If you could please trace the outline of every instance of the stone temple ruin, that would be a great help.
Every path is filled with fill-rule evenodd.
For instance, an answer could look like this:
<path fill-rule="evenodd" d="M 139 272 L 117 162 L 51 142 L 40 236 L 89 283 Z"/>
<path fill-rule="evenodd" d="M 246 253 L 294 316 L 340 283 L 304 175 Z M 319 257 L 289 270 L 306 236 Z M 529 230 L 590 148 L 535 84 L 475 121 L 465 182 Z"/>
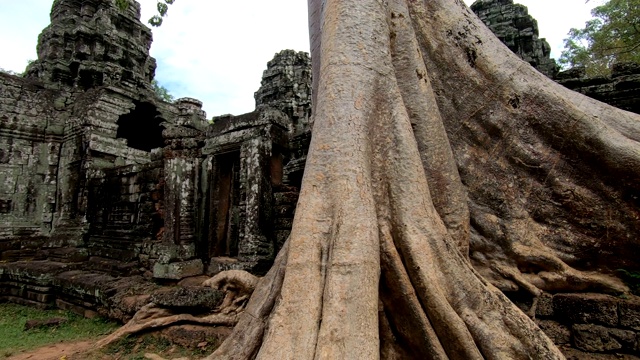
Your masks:
<path fill-rule="evenodd" d="M 260 89 L 255 94 L 256 110 L 239 116 L 221 115 L 208 122 L 199 100 L 184 97 L 170 104 L 159 99 L 151 87 L 157 62 L 148 54 L 152 39 L 151 31 L 140 22 L 140 6 L 136 3 L 123 12 L 106 0 L 54 0 L 51 12 L 51 24 L 41 32 L 38 43 L 38 60 L 29 65 L 24 77 L 0 73 L 0 299 L 40 307 L 56 306 L 88 316 L 101 315 L 126 321 L 147 300 L 133 295 L 148 294 L 161 284 L 181 284 L 188 278 L 204 274 L 211 275 L 227 269 L 243 269 L 260 275 L 267 271 L 290 231 L 311 136 L 311 72 L 309 55 L 285 49 L 266 65 Z M 523 7 L 508 0 L 479 0 L 471 7 L 513 51 L 546 75 L 575 90 L 628 110 L 638 112 L 640 68 L 626 64 L 618 65 L 610 77 L 587 78 L 579 71 L 561 72 L 549 55 L 550 47 L 538 36 L 537 23 Z M 550 318 L 556 302 L 569 309 L 581 301 L 610 308 L 610 302 L 559 297 L 541 307 Z M 547 326 L 557 343 L 572 341 L 567 325 Z"/>
<path fill-rule="evenodd" d="M 186 97 L 171 103 L 161 101 L 151 88 L 157 62 L 149 54 L 152 38 L 151 31 L 140 22 L 140 8 L 137 3 L 123 12 L 110 1 L 55 0 L 51 12 L 51 24 L 43 30 L 38 43 L 38 60 L 28 66 L 24 78 L 0 73 L 0 256 L 1 299 L 45 307 L 52 303 L 81 312 L 100 310 L 119 276 L 140 283 L 150 279 L 169 282 L 196 275 L 216 273 L 224 269 L 244 269 L 264 274 L 290 230 L 310 135 L 310 60 L 307 54 L 283 50 L 269 63 L 260 88 L 256 94 L 256 110 L 248 114 L 217 116 L 212 124 L 207 120 L 200 101 Z"/>
<path fill-rule="evenodd" d="M 124 274 L 150 270 L 157 279 L 175 279 L 225 268 L 242 268 L 260 272 L 268 268 L 289 227 L 304 162 L 304 152 L 292 148 L 292 144 L 303 145 L 309 136 L 310 98 L 309 56 L 285 50 L 268 64 L 261 87 L 256 94 L 256 111 L 244 115 L 215 117 L 213 126 L 209 124 L 198 100 L 183 97 L 172 104 L 160 101 L 151 89 L 156 61 L 149 56 L 151 33 L 139 20 L 139 7 L 133 5 L 123 14 L 108 1 L 84 1 L 60 0 L 53 3 L 51 23 L 41 34 L 38 45 L 38 60 L 29 66 L 24 78 L 2 75 L 2 162 L 3 176 L 0 197 L 2 213 L 2 260 L 9 261 L 32 259 L 76 263 Z"/>

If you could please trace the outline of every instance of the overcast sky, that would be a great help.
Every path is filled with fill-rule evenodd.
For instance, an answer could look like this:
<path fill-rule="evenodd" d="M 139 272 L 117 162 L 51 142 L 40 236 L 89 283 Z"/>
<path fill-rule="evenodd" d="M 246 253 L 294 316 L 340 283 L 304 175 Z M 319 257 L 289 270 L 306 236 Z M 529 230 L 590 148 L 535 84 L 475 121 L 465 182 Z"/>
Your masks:
<path fill-rule="evenodd" d="M 236 1 L 214 0 L 178 0 L 169 8 L 169 16 L 161 27 L 153 30 L 154 41 L 151 52 L 158 62 L 156 79 L 176 97 L 192 96 L 203 101 L 208 117 L 229 113 L 238 115 L 254 110 L 253 93 L 259 88 L 262 72 L 273 55 L 283 49 L 309 51 L 306 0 L 252 0 Z M 35 59 L 38 33 L 49 23 L 49 12 L 53 0 L 0 0 L 0 68 L 22 72 L 29 59 Z M 541 37 L 547 38 L 552 48 L 552 57 L 558 57 L 563 47 L 562 41 L 571 27 L 583 27 L 585 21 L 590 18 L 590 9 L 604 0 L 592 0 L 587 3 L 583 0 L 515 0 L 529 8 L 529 13 L 538 20 Z M 154 13 L 156 0 L 139 0 L 143 6 L 143 23 Z M 475 0 L 463 0 L 469 5 Z"/>

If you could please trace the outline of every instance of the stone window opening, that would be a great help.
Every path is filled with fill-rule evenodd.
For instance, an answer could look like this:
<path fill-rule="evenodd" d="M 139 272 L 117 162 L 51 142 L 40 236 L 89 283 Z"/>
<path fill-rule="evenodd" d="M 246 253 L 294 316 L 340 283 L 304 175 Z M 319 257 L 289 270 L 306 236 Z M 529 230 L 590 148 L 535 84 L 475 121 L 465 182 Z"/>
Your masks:
<path fill-rule="evenodd" d="M 129 147 L 149 152 L 153 149 L 164 146 L 164 140 L 162 136 L 163 127 L 161 124 L 163 121 L 157 109 L 153 104 L 145 102 L 134 102 L 135 108 L 129 113 L 122 115 L 117 122 L 118 126 L 116 137 L 126 139 Z"/>
<path fill-rule="evenodd" d="M 104 74 L 100 72 L 91 70 L 80 70 L 78 82 L 78 86 L 85 90 L 85 91 L 94 87 L 102 86 L 104 82 Z"/>
<path fill-rule="evenodd" d="M 7 214 L 11 213 L 12 209 L 12 200 L 2 199 L 0 199 L 0 214 Z"/>

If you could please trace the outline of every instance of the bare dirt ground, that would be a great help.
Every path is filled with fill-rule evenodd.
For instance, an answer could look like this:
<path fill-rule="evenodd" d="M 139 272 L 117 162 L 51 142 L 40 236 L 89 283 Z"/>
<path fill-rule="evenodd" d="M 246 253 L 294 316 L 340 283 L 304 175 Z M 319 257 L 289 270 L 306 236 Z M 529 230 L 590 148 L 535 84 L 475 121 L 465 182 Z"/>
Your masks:
<path fill-rule="evenodd" d="M 208 348 L 206 343 L 202 343 L 200 348 L 186 348 L 176 344 L 172 344 L 165 339 L 152 336 L 145 336 L 127 340 L 114 344 L 102 349 L 96 349 L 96 343 L 100 338 L 78 341 L 61 342 L 56 344 L 47 345 L 27 351 L 23 351 L 2 359 L 7 360 L 128 360 L 133 359 L 137 360 L 144 359 L 144 354 L 161 354 L 163 358 L 170 359 L 198 359 L 213 351 L 213 348 Z"/>
<path fill-rule="evenodd" d="M 0 355 L 0 360 L 128 360 L 133 359 L 138 360 L 143 359 L 145 354 L 150 353 L 160 354 L 167 359 L 201 358 L 213 352 L 230 332 L 232 328 L 195 325 L 177 325 L 152 333 L 148 333 L 123 339 L 102 349 L 96 349 L 96 343 L 103 337 L 73 341 L 60 342 L 15 353 L 8 357 Z"/>
<path fill-rule="evenodd" d="M 96 339 L 71 342 L 65 342 L 51 345 L 47 345 L 42 347 L 14 355 L 5 360 L 125 360 L 131 357 L 130 353 L 125 354 L 118 352 L 110 354 L 105 354 L 95 350 Z M 568 360 L 640 360 L 640 358 L 632 355 L 624 354 L 590 354 L 581 352 L 577 350 L 564 348 L 563 351 Z M 172 358 L 169 353 L 168 358 Z"/>
<path fill-rule="evenodd" d="M 83 356 L 94 350 L 96 340 L 82 340 L 84 341 L 68 342 L 64 342 L 45 346 L 16 354 L 6 359 L 9 360 L 59 360 L 61 359 L 72 360 L 76 358 L 93 359 Z M 84 355 L 81 357 L 78 355 Z"/>

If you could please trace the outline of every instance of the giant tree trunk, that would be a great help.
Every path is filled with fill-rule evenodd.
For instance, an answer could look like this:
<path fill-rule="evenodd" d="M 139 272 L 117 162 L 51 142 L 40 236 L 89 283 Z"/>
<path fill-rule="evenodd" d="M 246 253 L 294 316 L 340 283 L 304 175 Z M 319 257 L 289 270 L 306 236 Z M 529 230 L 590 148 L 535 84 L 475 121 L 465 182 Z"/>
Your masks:
<path fill-rule="evenodd" d="M 640 127 L 634 115 L 602 105 L 556 85 L 510 53 L 459 0 L 309 0 L 315 102 L 313 138 L 291 236 L 268 275 L 260 282 L 234 332 L 209 359 L 426 359 L 554 359 L 563 357 L 548 338 L 486 278 L 506 290 L 524 289 L 537 296 L 541 291 L 597 290 L 622 293 L 626 287 L 606 273 L 607 266 L 637 266 L 628 252 L 638 237 L 637 192 L 640 181 Z M 598 245 L 612 256 L 598 258 L 590 248 Z M 605 275 L 581 271 L 605 268 Z M 578 253 L 587 254 L 588 261 L 577 261 Z M 601 226 L 610 237 L 599 240 Z"/>

